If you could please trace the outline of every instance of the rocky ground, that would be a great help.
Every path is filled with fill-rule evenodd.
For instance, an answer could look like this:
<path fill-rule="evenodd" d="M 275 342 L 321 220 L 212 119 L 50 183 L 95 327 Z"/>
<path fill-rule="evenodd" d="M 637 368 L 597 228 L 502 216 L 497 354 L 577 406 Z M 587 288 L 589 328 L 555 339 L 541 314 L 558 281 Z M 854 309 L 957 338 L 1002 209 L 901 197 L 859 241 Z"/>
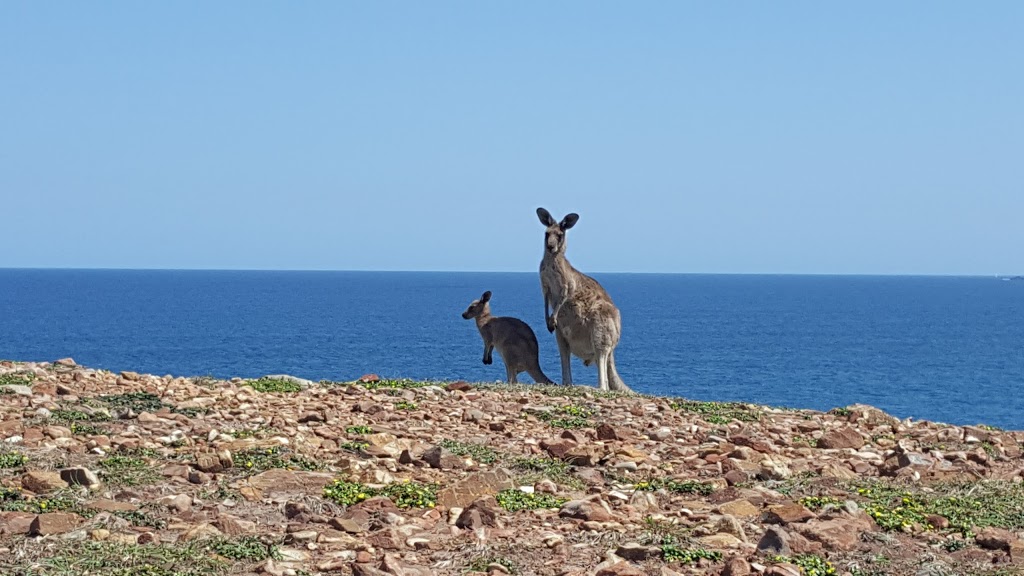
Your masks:
<path fill-rule="evenodd" d="M 316 574 L 395 575 L 470 574 L 603 575 L 744 574 L 792 575 L 973 574 L 1024 574 L 1024 434 L 981 426 L 965 427 L 898 419 L 861 404 L 823 412 L 639 396 L 603 395 L 585 387 L 475 385 L 381 380 L 371 374 L 355 382 L 310 382 L 288 377 L 224 381 L 108 372 L 80 367 L 68 358 L 54 363 L 0 363 L 0 572 L 6 575 L 116 575 Z"/>

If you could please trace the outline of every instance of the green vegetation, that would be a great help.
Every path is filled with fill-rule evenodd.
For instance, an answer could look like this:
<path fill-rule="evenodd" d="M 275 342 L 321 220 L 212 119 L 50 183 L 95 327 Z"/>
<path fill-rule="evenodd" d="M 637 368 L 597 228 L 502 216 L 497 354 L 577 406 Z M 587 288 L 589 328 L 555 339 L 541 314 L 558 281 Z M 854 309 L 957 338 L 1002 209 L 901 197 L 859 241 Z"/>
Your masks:
<path fill-rule="evenodd" d="M 482 572 L 488 572 L 488 566 L 492 564 L 496 564 L 505 568 L 509 574 L 520 574 L 520 570 L 517 564 L 511 560 L 503 557 L 491 556 L 482 556 L 476 558 L 469 563 L 466 568 L 467 571 Z"/>
<path fill-rule="evenodd" d="M 233 457 L 235 466 L 246 470 L 248 474 L 253 474 L 276 468 L 292 470 L 303 470 L 310 471 L 322 469 L 322 465 L 318 462 L 309 459 L 286 448 L 278 447 L 271 447 L 267 448 L 253 448 L 238 452 Z"/>
<path fill-rule="evenodd" d="M 663 560 L 668 563 L 676 563 L 693 564 L 703 559 L 718 563 L 722 558 L 722 553 L 717 551 L 711 551 L 701 548 L 682 548 L 673 542 L 665 542 L 661 546 Z"/>
<path fill-rule="evenodd" d="M 415 402 L 405 401 L 400 401 L 395 403 L 394 407 L 399 410 L 414 410 L 418 408 L 418 406 Z"/>
<path fill-rule="evenodd" d="M 849 408 L 845 407 L 838 407 L 833 409 L 828 412 L 829 414 L 841 417 L 845 417 L 850 416 L 852 412 Z"/>
<path fill-rule="evenodd" d="M 356 452 L 360 452 L 364 450 L 369 447 L 369 443 L 365 442 L 351 441 L 349 442 L 345 442 L 340 445 L 340 448 L 351 451 Z"/>
<path fill-rule="evenodd" d="M 159 397 L 154 394 L 146 392 L 132 392 L 120 394 L 99 396 L 98 400 L 112 407 L 131 410 L 136 413 L 147 412 L 155 412 L 166 406 Z"/>
<path fill-rule="evenodd" d="M 0 374 L 0 387 L 11 385 L 17 385 L 30 386 L 32 382 L 37 378 L 34 372 L 18 371 Z"/>
<path fill-rule="evenodd" d="M 531 414 L 553 427 L 567 429 L 574 429 L 587 427 L 592 425 L 589 419 L 595 414 L 594 410 L 578 404 L 569 404 L 550 410 L 526 410 L 526 413 Z"/>
<path fill-rule="evenodd" d="M 492 463 L 498 460 L 499 456 L 494 450 L 487 446 L 481 444 L 467 443 L 445 439 L 440 442 L 440 446 L 446 449 L 453 454 L 460 456 L 468 456 L 481 463 Z"/>
<path fill-rule="evenodd" d="M 141 510 L 133 511 L 117 511 L 113 512 L 114 515 L 131 522 L 132 526 L 149 527 L 157 529 L 162 529 L 166 528 L 167 524 L 166 520 L 152 516 L 151 514 Z"/>
<path fill-rule="evenodd" d="M 155 469 L 142 457 L 131 455 L 116 454 L 99 461 L 98 466 L 100 467 L 99 476 L 105 482 L 112 485 L 131 486 L 150 484 L 159 480 L 159 476 Z"/>
<path fill-rule="evenodd" d="M 56 409 L 51 412 L 50 416 L 50 420 L 59 424 L 69 425 L 77 423 L 90 422 L 102 422 L 111 420 L 110 416 L 104 413 L 96 413 L 90 414 L 79 410 L 63 409 Z"/>
<path fill-rule="evenodd" d="M 242 536 L 232 539 L 218 539 L 210 542 L 210 550 L 218 555 L 236 561 L 257 562 L 269 559 L 280 559 L 281 557 L 278 546 L 265 544 L 258 538 L 254 536 Z"/>
<path fill-rule="evenodd" d="M 0 451 L 0 469 L 15 468 L 21 468 L 29 460 L 27 456 L 19 452 L 11 450 L 13 451 Z"/>
<path fill-rule="evenodd" d="M 887 530 L 907 530 L 916 525 L 924 529 L 931 529 L 925 517 L 930 514 L 940 515 L 949 521 L 950 529 L 960 532 L 965 538 L 973 538 L 973 528 L 990 526 L 1016 530 L 1024 529 L 1024 486 L 1005 482 L 987 481 L 964 484 L 936 485 L 926 492 L 915 487 L 901 486 L 891 483 L 876 481 L 859 487 L 856 492 L 868 502 L 863 507 L 879 526 Z"/>
<path fill-rule="evenodd" d="M 532 493 L 523 492 L 517 489 L 507 489 L 498 493 L 496 497 L 499 504 L 506 510 L 512 512 L 523 510 L 528 510 L 554 508 L 558 508 L 568 501 L 567 499 L 548 494 Z"/>
<path fill-rule="evenodd" d="M 399 508 L 433 508 L 436 504 L 438 486 L 434 484 L 425 484 L 409 481 L 391 483 L 379 489 L 370 487 L 360 483 L 338 479 L 324 488 L 323 496 L 327 499 L 343 506 L 353 505 L 375 496 L 386 496 Z"/>
<path fill-rule="evenodd" d="M 673 409 L 698 414 L 707 422 L 715 424 L 727 424 L 734 420 L 749 422 L 758 421 L 761 417 L 760 410 L 741 403 L 725 402 L 707 402 L 684 400 L 679 400 L 669 404 Z"/>
<path fill-rule="evenodd" d="M 563 460 L 546 457 L 523 457 L 515 459 L 512 463 L 513 468 L 526 473 L 519 481 L 524 484 L 531 484 L 540 479 L 545 478 L 558 484 L 577 489 L 585 488 L 583 482 L 570 472 L 571 468 L 569 464 Z"/>
<path fill-rule="evenodd" d="M 409 379 L 396 379 L 392 380 L 384 379 L 374 382 L 354 382 L 358 385 L 369 390 L 385 388 L 390 389 L 410 389 L 431 386 L 445 386 L 445 382 L 433 381 L 417 381 Z"/>
<path fill-rule="evenodd" d="M 4 487 L 0 487 L 0 511 L 14 511 L 38 514 L 49 512 L 73 512 L 85 517 L 91 517 L 95 512 L 84 508 L 74 495 L 68 492 L 59 492 L 43 498 L 28 498 L 19 490 Z"/>
<path fill-rule="evenodd" d="M 106 576 L 218 576 L 227 573 L 232 564 L 215 556 L 208 542 L 142 545 L 132 545 L 113 542 L 95 542 L 87 541 L 71 543 L 43 561 L 40 565 L 27 568 L 17 567 L 14 576 L 77 576 L 84 574 L 102 574 Z"/>
<path fill-rule="evenodd" d="M 636 484 L 636 489 L 654 491 L 661 489 L 677 493 L 708 495 L 714 491 L 713 485 L 696 480 L 689 480 L 659 479 L 655 478 L 647 481 L 643 481 Z"/>
<path fill-rule="evenodd" d="M 264 438 L 278 433 L 278 430 L 268 427 L 260 426 L 256 428 L 247 428 L 229 431 L 227 434 L 236 439 L 255 438 Z"/>
<path fill-rule="evenodd" d="M 109 431 L 105 428 L 88 423 L 74 422 L 70 425 L 71 434 L 84 436 L 97 435 L 107 435 Z"/>
<path fill-rule="evenodd" d="M 799 503 L 809 509 L 814 510 L 818 510 L 828 505 L 840 506 L 844 505 L 844 501 L 838 498 L 827 496 L 807 496 L 799 500 Z"/>
<path fill-rule="evenodd" d="M 346 428 L 345 432 L 349 434 L 369 434 L 373 433 L 373 429 L 369 426 L 365 425 L 354 425 Z"/>
<path fill-rule="evenodd" d="M 247 380 L 242 384 L 251 387 L 255 390 L 262 393 L 293 393 L 302 391 L 303 387 L 298 384 L 287 380 L 268 378 L 262 378 L 254 380 Z"/>
<path fill-rule="evenodd" d="M 837 573 L 836 569 L 831 563 L 816 555 L 810 554 L 804 554 L 791 557 L 785 556 L 773 556 L 769 559 L 774 562 L 787 563 L 794 565 L 800 568 L 803 575 L 808 576 L 829 576 Z"/>

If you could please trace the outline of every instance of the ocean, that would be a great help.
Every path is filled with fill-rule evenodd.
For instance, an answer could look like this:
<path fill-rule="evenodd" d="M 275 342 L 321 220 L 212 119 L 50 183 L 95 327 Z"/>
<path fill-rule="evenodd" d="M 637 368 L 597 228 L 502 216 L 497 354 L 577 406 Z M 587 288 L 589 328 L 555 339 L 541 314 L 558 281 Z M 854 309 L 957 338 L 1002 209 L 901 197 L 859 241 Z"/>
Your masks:
<path fill-rule="evenodd" d="M 900 417 L 1024 430 L 1024 283 L 977 277 L 595 274 L 622 311 L 623 336 L 615 355 L 621 376 L 637 392 L 702 400 L 737 401 L 823 410 L 855 403 L 872 404 Z M 492 313 L 522 318 L 538 333 L 542 368 L 555 381 L 561 380 L 555 338 L 545 330 L 538 273 L 507 273 L 48 270 L 0 269 L 0 359 L 47 361 L 69 356 L 89 367 L 185 376 L 252 377 L 283 372 L 310 379 L 351 380 L 371 371 L 385 377 L 480 381 L 503 380 L 504 368 L 496 353 L 494 365 L 482 365 L 482 344 L 473 321 L 461 319 L 461 312 L 486 289 L 492 291 Z M 597 370 L 573 360 L 576 384 L 595 384 Z"/>

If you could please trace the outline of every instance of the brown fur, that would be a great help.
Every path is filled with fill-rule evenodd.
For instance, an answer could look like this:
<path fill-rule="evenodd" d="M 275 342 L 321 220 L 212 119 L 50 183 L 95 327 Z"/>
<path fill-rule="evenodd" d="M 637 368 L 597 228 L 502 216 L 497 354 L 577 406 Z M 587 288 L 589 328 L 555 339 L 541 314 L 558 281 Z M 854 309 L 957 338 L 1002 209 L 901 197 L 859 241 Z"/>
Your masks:
<path fill-rule="evenodd" d="M 465 319 L 475 318 L 477 326 L 484 343 L 483 363 L 488 365 L 492 363 L 492 351 L 496 348 L 506 367 L 507 379 L 510 384 L 517 384 L 517 375 L 525 371 L 539 384 L 555 384 L 542 371 L 539 365 L 539 351 L 538 342 L 534 332 L 525 322 L 513 317 L 495 317 L 491 315 L 489 304 L 491 292 L 487 290 L 479 300 L 473 301 L 461 316 Z"/>
<path fill-rule="evenodd" d="M 620 378 L 615 367 L 614 352 L 621 336 L 621 320 L 619 311 L 606 291 L 597 281 L 573 268 L 565 256 L 567 230 L 573 227 L 579 218 L 575 213 L 568 214 L 561 222 L 556 222 L 547 210 L 538 207 L 537 212 L 540 222 L 546 226 L 544 255 L 540 267 L 540 275 L 545 307 L 545 319 L 549 332 L 554 332 L 560 353 L 563 384 L 572 385 L 570 354 L 577 356 L 588 366 L 595 362 L 598 367 L 598 385 L 600 390 L 631 391 Z"/>

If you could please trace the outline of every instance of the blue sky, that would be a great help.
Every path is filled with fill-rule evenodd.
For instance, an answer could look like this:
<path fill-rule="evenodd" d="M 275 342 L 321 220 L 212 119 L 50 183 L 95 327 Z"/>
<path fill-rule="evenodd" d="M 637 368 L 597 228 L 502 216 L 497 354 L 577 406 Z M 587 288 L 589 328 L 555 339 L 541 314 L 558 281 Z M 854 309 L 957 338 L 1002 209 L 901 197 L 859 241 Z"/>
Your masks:
<path fill-rule="evenodd" d="M 512 2 L 9 2 L 0 3 L 0 210 L 4 224 L 0 267 L 227 268 L 232 269 L 537 270 L 544 234 L 535 207 L 582 216 L 569 237 L 569 259 L 585 271 L 942 274 L 1024 273 L 1024 2 Z"/>

